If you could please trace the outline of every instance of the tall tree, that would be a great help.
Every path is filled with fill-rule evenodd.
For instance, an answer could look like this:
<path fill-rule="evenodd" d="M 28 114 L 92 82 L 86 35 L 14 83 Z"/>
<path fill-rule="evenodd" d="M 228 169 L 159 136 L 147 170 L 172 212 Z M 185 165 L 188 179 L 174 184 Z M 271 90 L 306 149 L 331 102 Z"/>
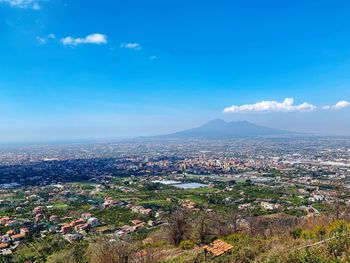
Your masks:
<path fill-rule="evenodd" d="M 190 224 L 190 219 L 188 213 L 182 210 L 178 210 L 173 214 L 169 220 L 169 223 L 167 228 L 168 236 L 170 241 L 173 245 L 178 246 L 185 238 L 190 232 L 191 227 Z"/>

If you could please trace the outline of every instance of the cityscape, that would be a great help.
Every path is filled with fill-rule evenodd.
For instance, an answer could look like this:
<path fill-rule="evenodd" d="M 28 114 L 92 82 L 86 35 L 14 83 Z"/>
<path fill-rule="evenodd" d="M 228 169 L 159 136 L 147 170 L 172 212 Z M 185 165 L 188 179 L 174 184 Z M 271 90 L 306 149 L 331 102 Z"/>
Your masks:
<path fill-rule="evenodd" d="M 266 257 L 271 257 L 267 238 L 285 233 L 293 235 L 314 235 L 311 230 L 297 228 L 322 219 L 323 224 L 337 220 L 349 220 L 350 139 L 342 137 L 318 137 L 244 138 L 232 140 L 196 140 L 180 141 L 170 139 L 160 140 L 152 138 L 104 143 L 2 147 L 0 156 L 1 190 L 1 251 L 4 258 L 15 260 L 29 260 L 55 262 L 67 248 L 93 254 L 88 257 L 99 258 L 101 251 L 86 252 L 100 239 L 120 240 L 132 246 L 123 252 L 130 262 L 170 262 L 181 259 L 191 262 L 198 260 L 229 260 L 232 255 L 237 260 L 262 260 Z M 224 236 L 224 243 L 234 246 L 220 256 L 202 248 L 208 242 Z M 242 238 L 242 234 L 250 236 L 251 242 L 256 242 L 255 238 L 266 238 L 258 251 L 246 251 L 247 248 L 235 246 L 233 240 Z M 193 226 L 187 225 L 185 232 L 172 233 L 171 224 L 176 224 L 174 214 L 180 211 L 193 220 Z M 287 248 L 297 247 L 314 241 L 312 237 L 308 237 L 302 242 L 297 239 L 290 244 L 286 244 Z M 281 257 L 281 251 L 276 251 L 276 257 Z M 196 229 L 199 225 L 206 229 Z"/>

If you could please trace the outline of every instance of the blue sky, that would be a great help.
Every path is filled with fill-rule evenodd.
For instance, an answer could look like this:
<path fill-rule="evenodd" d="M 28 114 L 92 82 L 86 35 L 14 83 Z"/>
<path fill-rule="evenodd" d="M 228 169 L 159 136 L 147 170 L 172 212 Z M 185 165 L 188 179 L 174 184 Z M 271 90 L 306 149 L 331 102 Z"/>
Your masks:
<path fill-rule="evenodd" d="M 302 131 L 350 135 L 350 108 L 347 103 L 350 99 L 350 1 L 215 1 L 149 0 L 145 1 L 41 0 L 0 0 L 0 141 L 25 141 L 88 138 L 106 138 L 145 135 L 166 133 L 199 125 L 213 118 L 222 118 L 228 120 L 248 120 L 273 127 Z M 294 98 L 293 104 L 283 104 L 286 98 Z"/>

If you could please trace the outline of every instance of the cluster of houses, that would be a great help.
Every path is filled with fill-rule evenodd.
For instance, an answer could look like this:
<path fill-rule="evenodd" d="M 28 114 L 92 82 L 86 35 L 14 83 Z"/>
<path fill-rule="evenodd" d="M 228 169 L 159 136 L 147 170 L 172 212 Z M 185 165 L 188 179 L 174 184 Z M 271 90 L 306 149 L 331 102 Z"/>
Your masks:
<path fill-rule="evenodd" d="M 145 208 L 141 206 L 133 204 L 123 201 L 115 201 L 110 197 L 106 197 L 103 204 L 103 208 L 108 208 L 116 206 L 123 207 L 127 208 L 133 211 L 133 212 L 148 216 L 153 212 L 153 210 L 149 208 Z"/>
<path fill-rule="evenodd" d="M 61 234 L 63 238 L 70 242 L 83 239 L 89 231 L 94 228 L 98 231 L 100 230 L 96 228 L 102 226 L 98 218 L 87 212 L 82 213 L 79 218 L 64 217 L 62 218 L 54 214 L 49 215 L 45 212 L 45 208 L 40 205 L 33 208 L 32 213 L 33 217 L 33 221 L 31 221 L 31 226 L 49 226 L 47 230 L 41 232 L 42 235 L 48 232 L 48 231 Z M 29 235 L 29 228 L 23 227 L 19 221 L 6 216 L 7 217 L 0 218 L 0 226 L 9 229 L 6 233 L 0 236 L 0 254 L 9 254 L 16 249 L 22 240 Z M 160 215 L 155 210 L 123 201 L 116 201 L 109 197 L 106 197 L 101 207 L 107 209 L 116 206 L 127 208 L 136 213 L 146 216 L 153 216 L 157 217 Z M 131 225 L 124 225 L 116 230 L 115 235 L 122 236 L 133 232 L 145 227 L 151 227 L 155 225 L 154 221 L 150 220 L 146 223 L 136 219 L 131 221 Z M 62 220 L 66 223 L 61 224 Z"/>
<path fill-rule="evenodd" d="M 268 211 L 279 209 L 281 206 L 281 204 L 276 203 L 272 203 L 263 201 L 263 202 L 260 203 L 261 206 L 263 210 Z"/>
<path fill-rule="evenodd" d="M 20 227 L 19 221 L 15 220 L 14 220 L 7 216 L 0 218 L 0 225 L 8 228 L 10 230 L 7 230 L 5 234 L 0 236 L 0 254 L 8 254 L 12 253 L 12 250 L 16 248 L 19 244 L 20 241 L 29 235 L 29 229 L 25 227 Z"/>
<path fill-rule="evenodd" d="M 132 210 L 133 212 L 138 213 L 140 214 L 149 216 L 151 214 L 152 210 L 153 209 L 148 208 L 144 208 L 144 207 L 131 204 L 128 204 L 126 207 Z"/>
<path fill-rule="evenodd" d="M 128 225 L 125 225 L 121 227 L 115 232 L 116 236 L 120 237 L 125 235 L 128 234 L 132 233 L 141 228 L 145 227 L 145 223 L 139 220 L 132 220 L 132 226 Z M 148 222 L 151 224 L 154 222 L 152 221 Z"/>
<path fill-rule="evenodd" d="M 73 241 L 75 240 L 82 239 L 85 233 L 85 232 L 88 228 L 92 228 L 96 227 L 100 225 L 99 220 L 95 217 L 93 217 L 91 213 L 83 213 L 80 218 L 73 220 L 70 222 L 62 225 L 61 228 L 60 232 L 64 237 L 66 239 L 69 241 Z"/>
<path fill-rule="evenodd" d="M 156 218 L 160 216 L 159 212 L 155 210 L 150 208 L 146 208 L 142 206 L 129 203 L 125 201 L 118 201 L 112 200 L 114 199 L 110 197 L 106 197 L 103 204 L 101 205 L 106 209 L 111 208 L 116 206 L 125 208 L 129 209 L 135 213 L 142 214 L 140 215 L 147 216 L 152 216 Z M 159 222 L 157 223 L 152 220 L 149 220 L 146 225 L 146 223 L 141 221 L 137 219 L 133 219 L 135 220 L 131 220 L 132 225 L 124 225 L 120 227 L 116 230 L 115 235 L 119 237 L 132 233 L 142 228 L 147 227 L 152 227 L 155 225 L 161 223 Z"/>
<path fill-rule="evenodd" d="M 82 239 L 86 233 L 86 230 L 96 227 L 100 225 L 98 218 L 93 217 L 91 213 L 82 213 L 80 218 L 71 221 L 71 222 L 63 224 L 61 227 L 59 223 L 60 219 L 57 215 L 50 215 L 49 217 L 45 215 L 43 206 L 38 206 L 33 209 L 34 218 L 34 222 L 37 226 L 42 224 L 42 223 L 51 225 L 49 230 L 53 230 L 54 232 L 58 232 L 60 226 L 60 231 L 59 232 L 66 240 L 71 241 Z M 19 242 L 29 236 L 29 228 L 22 225 L 18 220 L 12 219 L 7 216 L 0 218 L 0 227 L 8 229 L 5 234 L 0 236 L 0 254 L 11 254 L 14 249 L 21 243 Z M 35 226 L 32 222 L 31 226 Z M 42 231 L 43 233 L 48 231 Z"/>
<path fill-rule="evenodd" d="M 314 192 L 312 193 L 311 194 L 309 198 L 308 197 L 309 202 L 313 203 L 317 202 L 321 202 L 325 200 L 325 196 L 320 193 Z"/>

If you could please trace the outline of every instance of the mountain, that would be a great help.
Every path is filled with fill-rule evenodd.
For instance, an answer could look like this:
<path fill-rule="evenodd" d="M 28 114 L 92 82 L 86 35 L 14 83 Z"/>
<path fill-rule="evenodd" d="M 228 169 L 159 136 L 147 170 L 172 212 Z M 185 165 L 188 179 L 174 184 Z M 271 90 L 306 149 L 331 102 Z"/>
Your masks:
<path fill-rule="evenodd" d="M 271 136 L 290 135 L 295 133 L 288 131 L 275 129 L 263 126 L 257 125 L 247 121 L 237 121 L 227 122 L 223 120 L 219 119 L 215 119 L 199 127 L 178 132 L 171 134 L 160 136 L 163 138 L 188 139 L 226 139 L 235 138 L 252 137 Z"/>

